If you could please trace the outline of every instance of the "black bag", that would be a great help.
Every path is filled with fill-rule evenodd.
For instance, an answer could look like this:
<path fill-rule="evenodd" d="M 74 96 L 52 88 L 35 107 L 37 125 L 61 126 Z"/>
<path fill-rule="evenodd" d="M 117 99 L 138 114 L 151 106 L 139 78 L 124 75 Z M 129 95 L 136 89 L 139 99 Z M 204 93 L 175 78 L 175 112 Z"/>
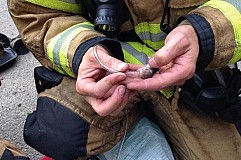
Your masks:
<path fill-rule="evenodd" d="M 46 68 L 43 66 L 38 66 L 40 67 L 35 67 L 34 72 L 35 83 L 38 94 L 39 93 L 58 85 L 59 84 L 60 84 L 63 78 L 63 75 L 55 71 L 50 70 Z"/>
<path fill-rule="evenodd" d="M 241 74 L 240 70 L 236 67 L 234 68 L 226 67 L 219 70 L 207 71 L 200 71 L 195 74 L 194 77 L 187 81 L 182 87 L 180 93 L 180 99 L 185 103 L 192 109 L 202 114 L 210 115 L 211 116 L 218 117 L 225 121 L 229 123 L 234 123 L 241 134 L 241 96 L 240 98 L 241 90 Z"/>

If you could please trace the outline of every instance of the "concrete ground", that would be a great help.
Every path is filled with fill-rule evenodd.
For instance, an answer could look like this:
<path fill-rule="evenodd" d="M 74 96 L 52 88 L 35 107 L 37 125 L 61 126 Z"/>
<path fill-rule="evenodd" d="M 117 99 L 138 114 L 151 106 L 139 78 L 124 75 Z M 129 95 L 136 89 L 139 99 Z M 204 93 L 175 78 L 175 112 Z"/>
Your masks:
<path fill-rule="evenodd" d="M 14 143 L 19 147 L 29 156 L 31 160 L 38 160 L 44 155 L 42 155 L 30 147 L 26 145 L 23 139 L 23 128 L 25 120 L 28 114 L 35 110 L 37 94 L 35 88 L 33 75 L 33 71 L 34 67 L 40 65 L 34 58 L 31 53 L 29 53 L 25 55 L 19 55 L 16 60 L 13 66 L 9 68 L 5 69 L 0 68 L 0 77 L 3 77 L 2 86 L 0 86 L 0 138 L 9 140 Z M 7 0 L 0 0 L 0 32 L 12 38 L 18 35 L 18 32 L 11 19 L 7 9 Z"/>
<path fill-rule="evenodd" d="M 35 110 L 37 94 L 36 93 L 33 76 L 33 68 L 39 64 L 33 57 L 31 53 L 26 54 L 18 56 L 14 64 L 9 68 L 0 68 L 0 77 L 3 77 L 2 85 L 0 88 L 0 116 L 1 114 L 0 123 L 0 138 L 9 140 L 14 143 L 19 147 L 33 160 L 39 160 L 42 155 L 30 147 L 26 145 L 23 139 L 23 128 L 25 120 L 28 114 Z M 13 38 L 19 34 L 13 23 L 8 12 L 7 7 L 7 0 L 0 0 L 0 32 L 6 35 L 11 38 Z"/>

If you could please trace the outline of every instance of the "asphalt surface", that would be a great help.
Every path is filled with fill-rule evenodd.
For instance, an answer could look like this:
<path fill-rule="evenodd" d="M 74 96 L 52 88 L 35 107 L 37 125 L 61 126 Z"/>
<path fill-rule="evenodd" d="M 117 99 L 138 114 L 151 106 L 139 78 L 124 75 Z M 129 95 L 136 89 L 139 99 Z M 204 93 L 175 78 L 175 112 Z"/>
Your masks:
<path fill-rule="evenodd" d="M 31 53 L 23 55 L 19 55 L 12 66 L 8 68 L 0 68 L 0 77 L 3 78 L 2 82 L 2 86 L 0 86 L 0 138 L 9 140 L 20 148 L 29 156 L 31 160 L 39 160 L 42 155 L 30 147 L 26 145 L 23 139 L 23 128 L 25 120 L 28 114 L 35 110 L 37 94 L 35 88 L 33 76 L 33 70 L 35 66 L 40 65 L 34 58 Z M 7 7 L 7 0 L 0 0 L 0 32 L 6 35 L 11 38 L 17 37 L 18 32 L 8 12 Z"/>
<path fill-rule="evenodd" d="M 12 67 L 2 69 L 0 67 L 0 75 L 3 79 L 2 84 L 0 87 L 0 138 L 9 140 L 20 148 L 29 156 L 31 160 L 39 160 L 43 155 L 33 149 L 26 144 L 23 139 L 23 128 L 26 118 L 28 114 L 35 110 L 36 104 L 37 95 L 35 87 L 33 75 L 33 71 L 34 67 L 40 65 L 34 58 L 31 53 L 23 55 L 19 55 L 14 63 Z M 7 0 L 0 0 L 0 32 L 6 35 L 11 38 L 17 37 L 18 32 L 8 12 L 7 7 Z M 241 67 L 240 63 L 238 67 Z"/>

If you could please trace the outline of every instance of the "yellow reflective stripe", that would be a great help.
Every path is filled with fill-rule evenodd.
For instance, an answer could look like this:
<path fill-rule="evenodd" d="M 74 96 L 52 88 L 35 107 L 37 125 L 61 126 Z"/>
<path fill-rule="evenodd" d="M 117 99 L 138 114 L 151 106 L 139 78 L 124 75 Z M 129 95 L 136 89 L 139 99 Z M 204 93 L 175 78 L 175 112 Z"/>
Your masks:
<path fill-rule="evenodd" d="M 65 2 L 60 0 L 26 0 L 26 1 L 34 4 L 39 5 L 43 7 L 59 10 L 68 12 L 73 13 L 79 14 L 82 13 L 82 5 L 79 3 L 74 4 L 74 3 Z"/>
<path fill-rule="evenodd" d="M 62 69 L 55 67 L 54 68 L 55 70 L 60 73 L 65 74 L 67 73 L 64 73 Z M 73 77 L 75 77 L 74 75 Z"/>
<path fill-rule="evenodd" d="M 84 23 L 78 24 L 73 26 L 61 33 L 56 36 L 57 37 L 52 38 L 47 47 L 47 56 L 53 64 L 54 69 L 60 72 L 61 73 L 69 75 L 73 77 L 75 76 L 72 71 L 70 65 L 68 61 L 68 51 L 70 43 L 81 31 L 93 29 L 93 25 L 90 23 L 86 22 Z"/>
<path fill-rule="evenodd" d="M 164 44 L 165 40 L 160 41 L 158 42 L 154 42 L 150 40 L 143 40 L 144 43 L 151 47 L 155 50 L 158 50 L 164 46 Z"/>
<path fill-rule="evenodd" d="M 54 58 L 53 53 L 54 47 L 59 38 L 60 38 L 61 34 L 58 35 L 51 39 L 47 46 L 47 50 L 46 54 L 45 54 L 48 59 L 52 62 L 54 61 Z"/>
<path fill-rule="evenodd" d="M 61 48 L 62 50 L 64 45 L 65 47 L 66 41 L 68 44 L 68 40 L 69 34 L 70 36 L 74 27 L 72 27 L 67 30 L 59 34 L 50 41 L 47 47 L 47 56 L 52 63 L 53 64 L 53 68 L 59 72 L 65 74 L 73 76 L 73 73 L 67 67 L 63 67 L 66 65 L 69 66 L 68 61 L 69 60 L 64 60 L 63 57 L 64 57 L 61 52 Z M 63 40 L 65 41 L 65 45 L 64 43 L 63 45 L 61 40 Z M 68 33 L 68 37 L 66 37 L 65 33 Z M 67 56 L 66 57 L 67 59 Z"/>
<path fill-rule="evenodd" d="M 146 32 L 147 31 L 151 33 L 156 34 L 161 32 L 160 28 L 160 24 L 152 24 L 145 22 L 138 24 L 135 28 L 136 33 L 138 34 L 142 32 Z"/>
<path fill-rule="evenodd" d="M 69 75 L 73 77 L 75 76 L 70 68 L 70 65 L 69 64 L 67 54 L 68 56 L 68 51 L 69 45 L 72 39 L 73 39 L 82 31 L 86 30 L 88 29 L 78 28 L 73 31 L 72 32 L 65 40 L 65 42 L 62 46 L 59 53 L 60 58 L 60 62 L 62 69 L 63 70 Z"/>
<path fill-rule="evenodd" d="M 148 57 L 150 57 L 154 54 L 154 50 L 153 50 L 142 44 L 138 42 L 121 42 L 121 43 L 123 50 L 125 58 L 125 61 L 130 63 L 137 64 L 146 64 L 148 61 Z"/>
<path fill-rule="evenodd" d="M 128 42 L 128 44 L 129 44 L 134 48 L 135 48 L 136 51 L 146 55 L 149 57 L 154 56 L 152 55 L 156 52 L 154 50 L 148 47 L 147 46 L 137 42 Z"/>
<path fill-rule="evenodd" d="M 235 40 L 236 42 L 236 46 L 234 52 L 234 54 L 232 58 L 229 62 L 229 64 L 232 64 L 240 60 L 241 56 L 241 15 L 240 11 L 239 11 L 232 5 L 231 4 L 224 1 L 218 0 L 212 0 L 201 6 L 209 6 L 217 9 L 222 12 L 225 16 L 231 23 L 233 27 L 234 31 Z M 236 2 L 236 1 L 234 2 L 239 3 L 241 2 Z"/>
<path fill-rule="evenodd" d="M 135 27 L 135 31 L 145 44 L 146 44 L 156 50 L 160 49 L 163 46 L 165 38 L 166 38 L 166 34 L 160 30 L 160 24 L 150 24 L 146 22 L 142 22 L 144 23 L 141 23 L 136 26 Z"/>
<path fill-rule="evenodd" d="M 123 49 L 124 57 L 125 62 L 135 64 L 144 64 L 141 62 L 132 55 L 127 51 Z"/>
<path fill-rule="evenodd" d="M 169 99 L 170 98 L 174 95 L 174 91 L 175 90 L 171 91 L 167 89 L 166 90 L 164 89 L 159 91 L 165 96 L 165 97 Z"/>

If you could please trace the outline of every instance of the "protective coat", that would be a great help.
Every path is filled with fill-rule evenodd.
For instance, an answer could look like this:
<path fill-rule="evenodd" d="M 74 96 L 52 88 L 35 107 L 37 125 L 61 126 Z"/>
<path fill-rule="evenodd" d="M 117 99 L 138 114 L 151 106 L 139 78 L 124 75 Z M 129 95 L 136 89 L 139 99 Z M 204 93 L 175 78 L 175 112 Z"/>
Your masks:
<path fill-rule="evenodd" d="M 51 0 L 47 1 L 37 0 L 10 0 L 8 4 L 10 13 L 26 45 L 42 65 L 50 69 L 66 75 L 59 86 L 45 90 L 39 94 L 37 111 L 29 116 L 25 129 L 25 141 L 44 154 L 59 160 L 64 159 L 75 159 L 79 157 L 90 157 L 103 152 L 111 148 L 123 137 L 126 120 L 126 116 L 114 117 L 99 117 L 82 97 L 75 92 L 75 80 L 82 57 L 89 48 L 97 43 L 101 43 L 117 58 L 134 64 L 145 64 L 150 56 L 157 50 L 163 46 L 166 35 L 160 29 L 160 23 L 163 12 L 164 4 L 163 0 L 125 0 L 131 16 L 133 23 L 127 21 L 121 25 L 122 32 L 133 29 L 143 43 L 127 38 L 113 40 L 94 30 L 92 21 L 84 15 L 85 8 L 79 0 Z M 127 105 L 129 118 L 128 129 L 136 122 L 141 113 L 140 101 L 152 102 L 147 108 L 152 111 L 158 123 L 166 132 L 174 154 L 181 159 L 191 160 L 200 159 L 228 159 L 235 160 L 241 158 L 241 141 L 235 127 L 218 119 L 204 116 L 189 110 L 180 104 L 178 110 L 172 107 L 171 102 L 173 94 L 173 88 L 160 92 L 152 92 L 140 93 Z M 200 48 L 199 63 L 201 68 L 212 69 L 220 68 L 240 60 L 241 56 L 241 3 L 237 0 L 188 0 L 171 0 L 169 5 L 170 9 L 170 24 L 173 28 L 178 25 L 193 25 L 198 35 Z"/>

